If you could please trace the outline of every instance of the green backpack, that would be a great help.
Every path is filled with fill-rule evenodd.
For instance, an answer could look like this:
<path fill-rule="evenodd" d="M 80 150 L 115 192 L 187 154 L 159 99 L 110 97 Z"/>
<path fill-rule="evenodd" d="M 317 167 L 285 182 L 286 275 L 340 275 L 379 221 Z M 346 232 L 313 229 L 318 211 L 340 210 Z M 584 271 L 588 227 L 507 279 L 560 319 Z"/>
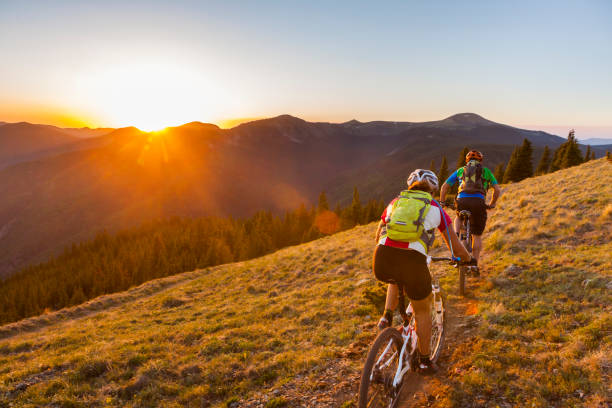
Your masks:
<path fill-rule="evenodd" d="M 422 191 L 414 190 L 405 190 L 400 193 L 397 200 L 393 203 L 390 214 L 387 214 L 386 223 L 387 236 L 394 241 L 407 242 L 420 242 L 427 250 L 433 242 L 434 236 L 432 231 L 426 231 L 424 225 L 425 218 L 431 207 L 431 202 L 432 198 L 430 194 Z"/>

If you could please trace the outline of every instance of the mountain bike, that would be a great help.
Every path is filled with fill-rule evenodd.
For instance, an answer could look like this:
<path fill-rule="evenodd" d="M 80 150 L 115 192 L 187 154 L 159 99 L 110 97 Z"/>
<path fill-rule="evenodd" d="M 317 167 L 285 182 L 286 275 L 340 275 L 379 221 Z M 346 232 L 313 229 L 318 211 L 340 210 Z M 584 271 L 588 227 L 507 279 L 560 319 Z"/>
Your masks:
<path fill-rule="evenodd" d="M 462 210 L 457 213 L 460 220 L 459 240 L 470 254 L 472 254 L 473 244 L 473 239 L 471 231 L 470 218 L 471 220 L 471 212 L 467 210 Z M 461 296 L 465 296 L 465 279 L 468 274 L 472 274 L 474 276 L 479 276 L 478 267 L 458 264 L 459 272 L 459 293 Z M 456 210 L 455 205 L 445 205 L 445 206 Z M 486 210 L 490 210 L 491 206 L 485 204 Z"/>
<path fill-rule="evenodd" d="M 471 256 L 472 253 L 473 243 L 472 241 L 471 228 L 470 224 L 471 212 L 467 210 L 461 210 L 458 214 L 459 218 L 461 222 L 460 225 L 459 238 L 464 247 L 465 247 Z M 463 265 L 458 265 L 459 271 L 459 293 L 461 296 L 465 296 L 465 280 L 466 276 L 470 271 L 472 267 Z"/>
<path fill-rule="evenodd" d="M 470 219 L 471 217 L 471 212 L 467 210 L 460 210 L 457 215 L 459 217 L 460 221 L 459 239 L 470 255 L 472 254 L 473 242 L 471 231 Z M 472 270 L 472 266 L 458 264 L 459 272 L 459 292 L 460 296 L 465 296 L 465 280 L 468 273 Z M 446 207 L 456 210 L 456 205 L 443 204 Z"/>
<path fill-rule="evenodd" d="M 419 357 L 417 348 L 418 340 L 415 325 L 415 318 L 411 304 L 404 308 L 405 302 L 404 287 L 399 284 L 399 309 L 404 323 L 400 328 L 388 327 L 379 334 L 370 349 L 366 361 L 362 374 L 359 391 L 359 408 L 380 407 L 392 408 L 397 405 L 405 374 L 410 371 L 416 371 L 419 361 Z M 445 313 L 443 296 L 437 279 L 432 279 L 432 287 L 433 299 L 431 306 L 432 331 L 430 345 L 430 359 L 434 362 L 438 359 L 443 343 L 445 331 Z M 456 262 L 457 259 L 442 257 L 428 257 L 428 263 L 444 261 Z"/>

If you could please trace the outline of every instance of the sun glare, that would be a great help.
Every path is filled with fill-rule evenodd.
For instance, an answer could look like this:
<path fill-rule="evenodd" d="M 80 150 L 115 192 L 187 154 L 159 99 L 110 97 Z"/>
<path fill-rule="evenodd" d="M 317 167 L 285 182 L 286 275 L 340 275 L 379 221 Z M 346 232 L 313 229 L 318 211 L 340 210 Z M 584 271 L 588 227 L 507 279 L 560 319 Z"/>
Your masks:
<path fill-rule="evenodd" d="M 134 126 L 145 132 L 158 131 L 170 126 L 175 126 L 196 120 L 205 120 L 219 116 L 216 108 L 224 98 L 224 94 L 204 73 L 196 72 L 180 64 L 152 61 L 147 63 L 122 63 L 100 71 L 89 73 L 81 79 L 81 93 L 87 94 L 89 100 L 95 101 L 94 110 L 101 113 L 101 120 L 114 126 Z"/>

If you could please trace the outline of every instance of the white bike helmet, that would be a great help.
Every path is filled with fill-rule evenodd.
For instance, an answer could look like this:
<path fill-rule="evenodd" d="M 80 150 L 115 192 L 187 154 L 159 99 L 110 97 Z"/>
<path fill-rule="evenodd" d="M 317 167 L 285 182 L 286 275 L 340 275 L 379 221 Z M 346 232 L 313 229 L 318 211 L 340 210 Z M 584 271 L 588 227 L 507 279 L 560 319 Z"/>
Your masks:
<path fill-rule="evenodd" d="M 436 190 L 438 189 L 438 179 L 435 173 L 429 170 L 421 169 L 417 169 L 412 172 L 409 176 L 407 180 L 407 185 L 410 186 L 415 182 L 426 180 L 433 185 Z"/>

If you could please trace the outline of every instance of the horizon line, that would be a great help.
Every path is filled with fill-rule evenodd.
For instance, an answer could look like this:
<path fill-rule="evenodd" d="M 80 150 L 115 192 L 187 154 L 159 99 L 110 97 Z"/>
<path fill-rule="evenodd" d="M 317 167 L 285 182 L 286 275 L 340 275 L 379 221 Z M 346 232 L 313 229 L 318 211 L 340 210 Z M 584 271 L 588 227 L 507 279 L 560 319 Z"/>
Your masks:
<path fill-rule="evenodd" d="M 493 123 L 527 130 L 540 131 L 558 136 L 561 136 L 541 128 L 549 128 L 567 129 L 567 131 L 578 128 L 585 128 L 593 130 L 598 129 L 605 131 L 612 131 L 612 125 L 607 126 L 595 125 L 572 125 L 574 126 L 551 124 L 547 125 L 543 124 L 527 124 L 511 125 L 495 121 L 488 119 L 481 115 L 473 112 L 459 112 L 437 120 L 414 121 L 410 120 L 374 120 L 364 121 L 354 118 L 343 121 L 322 120 L 304 119 L 298 116 L 286 113 L 280 114 L 273 116 L 264 116 L 246 117 L 220 120 L 215 122 L 204 122 L 197 120 L 190 121 L 183 123 L 149 131 L 141 129 L 136 126 L 132 125 L 114 127 L 112 126 L 100 126 L 96 127 L 88 126 L 64 126 L 47 123 L 38 123 L 25 120 L 13 122 L 0 120 L 0 127 L 4 124 L 26 124 L 40 126 L 48 126 L 60 129 L 87 129 L 92 130 L 107 129 L 114 130 L 130 128 L 134 128 L 144 133 L 158 132 L 166 129 L 182 127 L 189 124 L 196 123 L 207 125 L 213 125 L 224 130 L 228 130 L 233 129 L 243 124 L 259 121 L 279 118 L 285 116 L 290 117 L 312 123 L 345 124 L 354 121 L 363 124 L 378 122 L 422 124 L 423 123 L 436 122 L 448 119 L 458 115 L 468 114 L 477 116 L 485 120 Z M 581 139 L 590 139 L 595 138 L 608 139 L 612 139 L 612 135 L 608 136 L 594 136 L 584 137 Z"/>

